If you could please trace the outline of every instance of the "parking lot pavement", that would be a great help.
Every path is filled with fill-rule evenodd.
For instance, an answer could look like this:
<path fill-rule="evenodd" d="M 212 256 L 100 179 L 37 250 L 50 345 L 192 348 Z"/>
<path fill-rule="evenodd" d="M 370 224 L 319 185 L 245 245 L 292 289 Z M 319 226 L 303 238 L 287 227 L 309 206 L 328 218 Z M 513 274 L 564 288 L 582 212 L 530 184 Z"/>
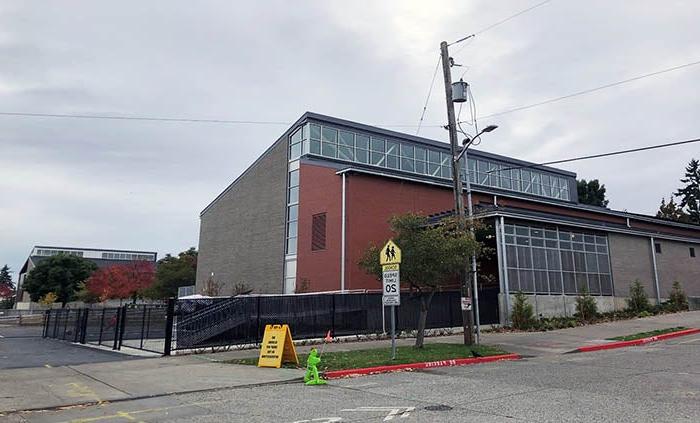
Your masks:
<path fill-rule="evenodd" d="M 436 421 L 465 422 L 546 421 L 615 422 L 695 422 L 700 420 L 700 334 L 644 346 L 582 354 L 550 355 L 518 361 L 489 363 L 484 365 L 444 368 L 426 371 L 397 373 L 331 381 L 328 386 L 307 387 L 300 383 L 229 389 L 109 403 L 90 407 L 6 416 L 9 421 L 45 422 L 81 421 L 208 422 L 236 421 L 257 422 L 335 422 L 368 421 L 432 422 Z"/>
<path fill-rule="evenodd" d="M 66 365 L 128 360 L 134 358 L 126 355 L 106 350 L 101 350 L 52 339 L 41 338 L 42 326 L 18 326 L 2 325 L 0 329 L 0 370 L 5 369 L 36 367 L 54 367 Z"/>

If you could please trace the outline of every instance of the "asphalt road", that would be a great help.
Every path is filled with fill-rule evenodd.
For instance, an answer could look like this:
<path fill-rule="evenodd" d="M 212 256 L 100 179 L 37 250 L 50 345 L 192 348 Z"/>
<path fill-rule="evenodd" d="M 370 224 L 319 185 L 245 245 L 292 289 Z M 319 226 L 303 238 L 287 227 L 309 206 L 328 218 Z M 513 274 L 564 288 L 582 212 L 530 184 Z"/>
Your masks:
<path fill-rule="evenodd" d="M 113 361 L 133 359 L 133 357 L 114 352 L 96 349 L 84 346 L 75 345 L 68 342 L 51 339 L 45 339 L 41 337 L 42 326 L 27 326 L 1 325 L 0 330 L 0 369 L 8 369 L 49 366 L 54 367 L 67 365 Z"/>
<path fill-rule="evenodd" d="M 644 346 L 581 354 L 551 355 L 512 362 L 500 362 L 474 366 L 443 368 L 428 371 L 387 374 L 332 381 L 327 386 L 307 387 L 299 383 L 219 390 L 205 392 L 165 396 L 68 409 L 26 413 L 1 417 L 11 422 L 54 422 L 71 421 L 94 422 L 124 422 L 128 421 L 159 422 L 363 422 L 398 421 L 403 422 L 510 422 L 515 421 L 646 422 L 698 422 L 700 416 L 700 334 Z"/>

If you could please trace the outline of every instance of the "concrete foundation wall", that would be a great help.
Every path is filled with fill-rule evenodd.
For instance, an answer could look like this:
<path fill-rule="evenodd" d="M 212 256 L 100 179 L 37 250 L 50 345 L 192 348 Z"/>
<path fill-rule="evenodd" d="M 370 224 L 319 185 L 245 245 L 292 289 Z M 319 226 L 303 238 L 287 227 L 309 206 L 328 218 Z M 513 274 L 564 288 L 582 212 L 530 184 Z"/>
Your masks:
<path fill-rule="evenodd" d="M 244 283 L 259 293 L 283 293 L 283 274 L 285 231 L 287 162 L 287 139 L 282 139 L 273 146 L 219 197 L 201 216 L 199 248 L 196 288 L 198 294 L 213 271 L 215 280 L 222 285 L 221 295 L 231 295 L 235 284 Z"/>
<path fill-rule="evenodd" d="M 526 295 L 528 302 L 533 306 L 534 312 L 536 317 L 570 317 L 574 315 L 576 311 L 576 296 L 562 295 Z M 625 298 L 619 298 L 608 296 L 592 296 L 596 301 L 599 312 L 608 312 L 623 309 L 626 305 Z M 505 312 L 505 294 L 499 294 L 499 304 L 500 310 Z M 515 295 L 510 295 L 510 309 L 507 315 L 509 316 L 515 299 Z M 505 324 L 504 318 L 507 314 L 501 312 L 501 324 Z"/>

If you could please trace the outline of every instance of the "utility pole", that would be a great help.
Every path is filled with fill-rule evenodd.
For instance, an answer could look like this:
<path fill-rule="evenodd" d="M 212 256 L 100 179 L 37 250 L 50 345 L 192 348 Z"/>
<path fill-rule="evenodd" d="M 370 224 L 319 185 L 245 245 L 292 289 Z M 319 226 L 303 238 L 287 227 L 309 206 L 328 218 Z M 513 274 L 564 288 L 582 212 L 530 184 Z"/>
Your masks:
<path fill-rule="evenodd" d="M 448 120 L 448 128 L 450 141 L 452 160 L 453 191 L 454 193 L 455 209 L 458 216 L 458 221 L 460 225 L 466 225 L 461 181 L 458 161 L 453 159 L 459 154 L 457 129 L 453 98 L 450 60 L 447 42 L 443 41 L 440 45 L 445 91 Z M 473 345 L 473 324 L 472 311 L 462 309 L 462 314 L 464 333 L 464 345 Z M 463 280 L 461 286 L 461 296 L 471 298 L 470 279 L 470 266 L 465 262 Z"/>

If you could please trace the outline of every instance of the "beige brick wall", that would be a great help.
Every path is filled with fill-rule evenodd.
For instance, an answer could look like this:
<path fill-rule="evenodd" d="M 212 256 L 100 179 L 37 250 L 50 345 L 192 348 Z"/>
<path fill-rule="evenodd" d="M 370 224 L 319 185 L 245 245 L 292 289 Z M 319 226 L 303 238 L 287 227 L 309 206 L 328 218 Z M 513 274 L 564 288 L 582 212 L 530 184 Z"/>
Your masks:
<path fill-rule="evenodd" d="M 658 273 L 661 297 L 666 299 L 674 281 L 679 281 L 682 285 L 687 295 L 691 296 L 700 297 L 700 245 L 659 239 L 655 239 L 655 243 L 661 244 L 661 253 L 656 255 Z M 696 257 L 690 257 L 689 247 L 695 247 Z"/>
<path fill-rule="evenodd" d="M 213 271 L 216 281 L 223 284 L 222 295 L 231 295 L 235 283 L 244 283 L 254 289 L 254 293 L 283 293 L 283 273 L 285 232 L 287 153 L 287 143 L 282 138 L 255 163 L 201 216 L 197 281 L 198 294 Z"/>
<path fill-rule="evenodd" d="M 646 290 L 646 292 L 650 299 L 656 299 L 650 241 L 649 238 L 619 234 L 610 233 L 608 236 L 610 249 L 611 266 L 614 285 L 614 292 L 616 297 L 627 297 L 629 293 L 629 286 L 638 278 Z"/>

